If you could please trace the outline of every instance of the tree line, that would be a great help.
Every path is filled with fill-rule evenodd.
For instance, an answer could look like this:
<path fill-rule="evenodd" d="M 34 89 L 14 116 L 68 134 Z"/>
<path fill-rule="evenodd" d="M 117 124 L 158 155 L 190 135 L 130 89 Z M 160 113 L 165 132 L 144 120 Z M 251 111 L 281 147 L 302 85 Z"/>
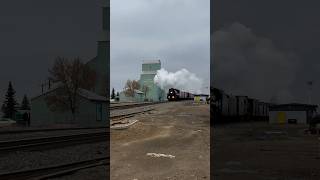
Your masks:
<path fill-rule="evenodd" d="M 16 92 L 13 87 L 12 83 L 10 80 L 8 87 L 5 97 L 5 99 L 2 105 L 1 110 L 3 114 L 3 118 L 7 118 L 14 119 L 15 114 L 19 109 L 22 110 L 30 110 L 30 104 L 27 95 L 24 95 L 23 99 L 21 103 L 21 105 L 19 108 L 19 104 L 16 99 Z"/>

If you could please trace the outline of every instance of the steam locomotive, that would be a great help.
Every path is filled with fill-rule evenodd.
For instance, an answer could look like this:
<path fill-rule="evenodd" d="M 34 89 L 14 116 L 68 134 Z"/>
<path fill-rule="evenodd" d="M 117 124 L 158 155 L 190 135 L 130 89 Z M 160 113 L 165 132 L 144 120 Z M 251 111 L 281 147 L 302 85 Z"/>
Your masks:
<path fill-rule="evenodd" d="M 194 94 L 187 92 L 181 91 L 177 89 L 173 88 L 171 88 L 168 90 L 167 97 L 168 101 L 172 101 L 187 100 L 192 100 L 194 98 Z"/>

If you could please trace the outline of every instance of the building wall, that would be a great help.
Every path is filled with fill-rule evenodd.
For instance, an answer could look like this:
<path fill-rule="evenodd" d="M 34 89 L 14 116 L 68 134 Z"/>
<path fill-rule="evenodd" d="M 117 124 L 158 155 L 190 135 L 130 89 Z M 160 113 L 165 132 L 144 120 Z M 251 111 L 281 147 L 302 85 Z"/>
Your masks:
<path fill-rule="evenodd" d="M 142 71 L 144 72 L 153 71 L 157 72 L 156 71 L 161 69 L 161 63 L 143 63 L 142 66 Z"/>
<path fill-rule="evenodd" d="M 166 97 L 164 90 L 163 90 L 155 84 L 154 83 L 154 78 L 157 72 L 156 71 L 161 69 L 161 64 L 159 60 L 159 63 L 143 63 L 142 66 L 142 74 L 141 74 L 139 82 L 141 86 L 141 91 L 143 91 L 143 86 L 147 86 L 149 89 L 146 95 L 146 97 L 149 101 L 153 101 L 155 102 L 160 101 L 164 101 Z"/>
<path fill-rule="evenodd" d="M 108 85 L 110 84 L 109 79 L 110 66 L 109 60 L 110 62 L 110 32 L 110 8 L 107 2 L 107 7 L 103 7 L 101 12 L 102 16 L 102 25 L 101 30 L 102 28 L 101 34 L 98 41 L 97 42 L 97 55 L 95 58 L 88 62 L 88 65 L 95 71 L 97 76 L 96 81 L 95 87 L 92 89 L 95 93 L 100 95 L 103 96 L 108 96 L 109 94 L 109 90 Z"/>
<path fill-rule="evenodd" d="M 288 123 L 288 120 L 291 119 L 296 119 L 298 124 L 306 124 L 307 122 L 307 116 L 306 111 L 269 111 L 269 123 L 284 124 Z"/>
<path fill-rule="evenodd" d="M 106 109 L 107 109 L 107 103 L 103 101 L 103 103 L 91 101 L 80 97 L 80 105 L 76 117 L 75 121 L 72 120 L 72 115 L 70 111 L 64 112 L 53 112 L 47 105 L 45 101 L 45 96 L 41 96 L 31 101 L 31 126 L 45 126 L 57 124 L 73 124 L 85 127 L 104 126 L 108 126 L 109 122 Z M 97 104 L 101 104 L 102 112 L 101 121 L 97 121 Z"/>

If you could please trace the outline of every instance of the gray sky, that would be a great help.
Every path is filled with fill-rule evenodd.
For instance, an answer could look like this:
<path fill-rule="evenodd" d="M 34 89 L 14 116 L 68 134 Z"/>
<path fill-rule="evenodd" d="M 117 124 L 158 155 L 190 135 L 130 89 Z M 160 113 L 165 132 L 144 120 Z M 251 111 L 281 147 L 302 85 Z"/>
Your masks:
<path fill-rule="evenodd" d="M 162 67 L 171 72 L 175 72 L 184 68 L 195 74 L 204 81 L 204 86 L 209 86 L 210 58 L 210 8 L 209 6 L 210 0 L 121 0 L 111 0 L 111 60 L 110 64 L 111 70 L 111 88 L 113 87 L 117 90 L 122 90 L 127 79 L 134 79 L 138 80 L 140 76 L 142 60 L 147 59 L 160 59 L 162 63 Z"/>
<path fill-rule="evenodd" d="M 96 56 L 97 47 L 96 42 L 98 39 L 101 28 L 101 0 L 57 0 L 53 1 L 31 0 L 2 0 L 0 8 L 0 45 L 1 49 L 0 54 L 0 99 L 2 104 L 8 84 L 8 81 L 11 80 L 16 91 L 19 99 L 26 93 L 30 98 L 41 91 L 40 82 L 46 78 L 48 74 L 48 68 L 50 68 L 55 57 L 60 56 L 72 57 L 79 56 L 85 60 L 89 60 Z"/>
<path fill-rule="evenodd" d="M 252 0 L 223 0 L 215 1 L 213 12 L 214 18 L 214 49 L 215 53 L 214 80 L 216 85 L 234 94 L 238 94 L 249 95 L 260 99 L 269 100 L 273 99 L 282 102 L 308 102 L 308 88 L 306 82 L 311 80 L 314 81 L 312 96 L 312 103 L 319 104 L 320 100 L 319 89 L 320 91 L 320 81 L 317 79 L 320 74 L 320 48 L 319 44 L 320 40 L 320 22 L 318 18 L 320 14 L 319 8 L 320 2 L 313 0 L 308 1 L 296 0 L 262 0 L 258 1 Z"/>

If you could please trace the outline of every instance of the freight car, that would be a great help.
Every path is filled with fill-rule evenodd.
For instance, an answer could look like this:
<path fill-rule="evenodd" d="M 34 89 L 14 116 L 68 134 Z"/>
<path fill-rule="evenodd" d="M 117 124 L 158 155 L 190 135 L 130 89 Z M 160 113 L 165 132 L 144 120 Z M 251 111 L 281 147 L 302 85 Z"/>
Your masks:
<path fill-rule="evenodd" d="M 185 100 L 190 100 L 194 98 L 194 94 L 187 92 L 182 91 L 174 88 L 170 88 L 168 91 L 167 96 L 168 101 L 172 101 Z"/>
<path fill-rule="evenodd" d="M 255 121 L 263 120 L 267 120 L 269 111 L 268 109 L 269 105 L 268 103 L 262 102 L 247 96 L 236 96 L 226 93 L 222 90 L 215 88 L 212 91 L 214 99 L 212 103 L 214 111 L 215 123 L 224 122 L 240 122 L 252 120 Z"/>

